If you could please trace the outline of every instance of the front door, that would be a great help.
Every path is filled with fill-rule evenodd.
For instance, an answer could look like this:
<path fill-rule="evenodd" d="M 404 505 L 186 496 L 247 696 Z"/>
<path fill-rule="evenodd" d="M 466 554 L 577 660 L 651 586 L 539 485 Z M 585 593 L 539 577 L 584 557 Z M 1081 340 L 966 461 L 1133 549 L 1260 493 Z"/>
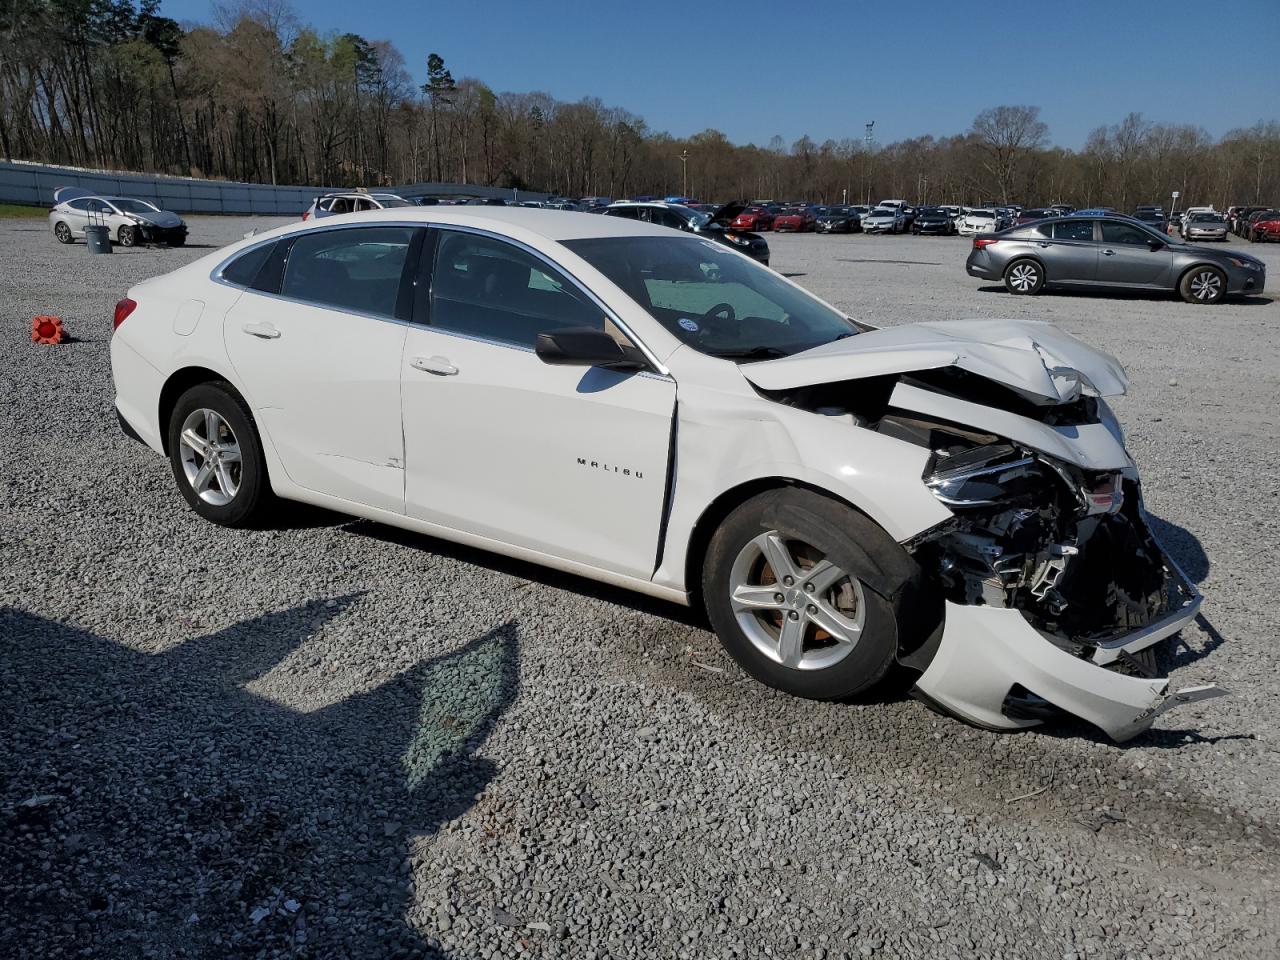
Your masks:
<path fill-rule="evenodd" d="M 228 355 L 244 384 L 250 403 L 291 480 L 308 490 L 398 513 L 403 513 L 403 443 L 400 418 L 400 366 L 407 325 L 397 317 L 408 314 L 411 295 L 402 275 L 411 247 L 416 248 L 426 231 L 402 226 L 363 226 L 310 230 L 280 243 L 289 245 L 276 292 L 245 291 L 226 315 L 224 333 Z"/>
<path fill-rule="evenodd" d="M 1162 243 L 1156 249 L 1152 249 L 1152 237 L 1145 229 L 1118 221 L 1103 220 L 1101 224 L 1101 244 L 1098 262 L 1098 282 L 1105 283 L 1151 286 L 1171 286 L 1169 275 L 1172 265 L 1172 256 L 1167 246 Z"/>
<path fill-rule="evenodd" d="M 657 374 L 544 364 L 532 350 L 539 333 L 560 328 L 590 326 L 624 337 L 607 318 L 604 310 L 553 265 L 524 248 L 487 235 L 441 229 L 437 234 L 433 262 L 423 267 L 430 272 L 430 297 L 407 336 L 402 367 L 407 511 L 410 516 L 494 540 L 635 577 L 649 578 L 654 570 L 665 494 L 675 399 L 675 382 Z"/>

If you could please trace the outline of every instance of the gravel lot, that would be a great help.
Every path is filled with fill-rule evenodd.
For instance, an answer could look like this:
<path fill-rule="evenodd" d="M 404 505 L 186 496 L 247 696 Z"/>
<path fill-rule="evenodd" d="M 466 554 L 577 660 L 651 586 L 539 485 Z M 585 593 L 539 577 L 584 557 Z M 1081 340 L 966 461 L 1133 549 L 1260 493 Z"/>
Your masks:
<path fill-rule="evenodd" d="M 863 319 L 882 324 L 960 316 L 1044 317 L 1116 354 L 1130 368 L 1132 393 L 1117 404 L 1166 541 L 1207 595 L 1203 618 L 1163 653 L 1178 686 L 1216 679 L 1234 695 L 1163 716 L 1152 733 L 1119 747 L 1075 725 L 1004 736 L 973 729 L 892 692 L 880 702 L 831 705 L 788 699 L 745 679 L 687 611 L 418 536 L 301 509 L 270 531 L 229 532 L 198 520 L 176 492 L 166 463 L 117 432 L 108 363 L 111 306 L 130 284 L 197 257 L 203 250 L 132 250 L 101 258 L 53 243 L 43 220 L 0 222 L 0 543 L 0 957 L 640 957 L 1275 958 L 1279 952 L 1280 674 L 1278 667 L 1280 303 L 1266 296 L 1206 309 L 1159 297 L 1068 295 L 1016 298 L 965 276 L 963 238 L 769 236 L 776 268 Z M 192 242 L 219 245 L 266 221 L 192 217 Z M 60 313 L 77 341 L 57 348 L 29 343 L 31 316 Z M 1280 247 L 1249 248 L 1269 261 L 1273 291 L 1280 283 Z"/>

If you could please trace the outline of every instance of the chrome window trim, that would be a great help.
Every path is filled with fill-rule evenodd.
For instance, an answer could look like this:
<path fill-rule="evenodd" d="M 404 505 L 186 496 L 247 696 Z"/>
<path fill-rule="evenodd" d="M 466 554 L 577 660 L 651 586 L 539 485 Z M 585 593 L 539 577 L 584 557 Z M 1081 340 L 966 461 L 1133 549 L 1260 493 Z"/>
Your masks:
<path fill-rule="evenodd" d="M 533 352 L 532 348 L 508 342 L 462 334 L 423 324 L 349 310 L 343 310 L 317 303 L 265 292 L 226 280 L 221 274 L 227 265 L 257 247 L 298 236 L 313 229 L 338 230 L 385 226 L 419 229 L 442 230 L 470 233 L 513 245 L 550 266 L 565 277 L 615 324 L 641 351 L 661 378 L 671 379 L 670 371 L 625 321 L 572 273 L 540 251 L 517 239 L 487 229 L 429 221 L 391 221 L 327 224 L 318 228 L 307 227 L 288 233 L 264 238 L 259 242 L 247 244 L 220 260 L 208 275 L 211 281 L 240 291 L 291 303 L 298 303 L 362 317 L 424 329 L 474 340 Z"/>

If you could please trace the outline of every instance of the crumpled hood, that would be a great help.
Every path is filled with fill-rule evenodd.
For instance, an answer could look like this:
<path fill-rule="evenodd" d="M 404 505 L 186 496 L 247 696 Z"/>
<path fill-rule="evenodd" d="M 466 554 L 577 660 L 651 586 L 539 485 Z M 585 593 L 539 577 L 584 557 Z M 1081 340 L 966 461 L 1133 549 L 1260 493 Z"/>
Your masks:
<path fill-rule="evenodd" d="M 1084 343 L 1047 322 L 1017 320 L 965 319 L 902 325 L 859 334 L 788 357 L 743 365 L 739 368 L 749 381 L 764 390 L 790 389 L 801 386 L 955 366 L 1008 387 L 1043 405 L 1071 402 L 1081 394 L 1106 397 L 1124 394 L 1129 384 L 1124 369 L 1115 358 Z"/>
<path fill-rule="evenodd" d="M 172 228 L 182 225 L 183 222 L 178 215 L 168 211 L 160 211 L 156 212 L 141 214 L 132 214 L 131 216 L 160 228 Z"/>

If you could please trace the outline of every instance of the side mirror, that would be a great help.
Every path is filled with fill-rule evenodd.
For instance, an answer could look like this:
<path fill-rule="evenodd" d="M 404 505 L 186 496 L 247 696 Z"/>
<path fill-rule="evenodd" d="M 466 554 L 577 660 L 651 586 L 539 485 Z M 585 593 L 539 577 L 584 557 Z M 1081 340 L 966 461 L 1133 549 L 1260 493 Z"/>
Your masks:
<path fill-rule="evenodd" d="M 1163 241 L 1153 238 L 1148 240 L 1147 244 L 1150 250 L 1154 252 L 1164 248 L 1167 245 Z"/>
<path fill-rule="evenodd" d="M 611 336 L 602 330 L 590 327 L 573 327 L 538 334 L 535 346 L 535 353 L 543 362 L 552 365 L 607 367 L 614 369 L 641 369 L 647 365 L 639 351 L 633 347 L 623 347 Z"/>

